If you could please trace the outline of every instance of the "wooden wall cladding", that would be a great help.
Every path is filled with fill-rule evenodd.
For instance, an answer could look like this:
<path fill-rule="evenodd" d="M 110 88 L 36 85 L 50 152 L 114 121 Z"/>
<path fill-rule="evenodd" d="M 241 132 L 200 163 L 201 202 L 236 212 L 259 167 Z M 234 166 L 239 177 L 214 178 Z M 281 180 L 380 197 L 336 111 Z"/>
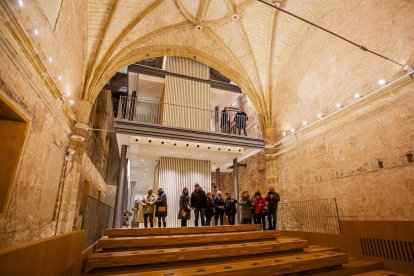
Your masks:
<path fill-rule="evenodd" d="M 33 276 L 56 275 L 80 275 L 81 253 L 81 249 L 83 241 L 83 231 L 76 231 L 52 237 L 30 242 L 26 244 L 5 248 L 0 250 L 0 267 L 1 275 L 29 275 Z"/>
<path fill-rule="evenodd" d="M 340 221 L 341 229 L 341 234 L 337 235 L 329 234 L 291 231 L 281 231 L 282 234 L 289 235 L 299 236 L 309 240 L 310 244 L 317 244 L 337 247 L 343 252 L 355 257 L 365 257 L 378 259 L 382 261 L 386 269 L 410 275 L 414 275 L 414 221 Z"/>

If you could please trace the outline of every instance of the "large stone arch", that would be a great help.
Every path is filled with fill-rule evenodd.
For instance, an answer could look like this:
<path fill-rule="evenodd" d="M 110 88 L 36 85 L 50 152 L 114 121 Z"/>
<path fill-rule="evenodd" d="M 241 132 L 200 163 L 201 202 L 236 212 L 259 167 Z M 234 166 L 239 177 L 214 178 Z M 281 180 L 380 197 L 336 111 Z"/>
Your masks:
<path fill-rule="evenodd" d="M 150 58 L 162 56 L 175 56 L 188 58 L 196 60 L 209 66 L 222 73 L 234 81 L 244 92 L 253 104 L 259 117 L 262 131 L 271 126 L 265 104 L 259 97 L 248 78 L 229 66 L 224 62 L 213 56 L 205 53 L 195 48 L 181 45 L 158 45 L 154 46 L 139 47 L 126 51 L 122 51 L 110 59 L 109 61 L 103 69 L 101 74 L 97 76 L 96 85 L 90 89 L 86 91 L 82 98 L 93 105 L 96 98 L 103 87 L 117 71 L 135 62 Z M 264 131 L 261 132 L 265 135 Z"/>

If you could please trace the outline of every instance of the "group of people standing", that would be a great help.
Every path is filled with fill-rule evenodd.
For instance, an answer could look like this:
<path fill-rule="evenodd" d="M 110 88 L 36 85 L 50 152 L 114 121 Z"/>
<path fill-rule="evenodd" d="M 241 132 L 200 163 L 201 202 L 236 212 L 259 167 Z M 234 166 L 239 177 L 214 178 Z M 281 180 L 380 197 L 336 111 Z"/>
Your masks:
<path fill-rule="evenodd" d="M 241 224 L 261 224 L 263 230 L 275 230 L 277 217 L 276 216 L 278 204 L 280 200 L 279 194 L 275 191 L 273 186 L 270 186 L 265 198 L 261 195 L 260 191 L 256 191 L 252 197 L 247 190 L 241 194 L 240 203 L 230 192 L 226 192 L 226 197 L 224 198 L 219 190 L 214 197 L 211 192 L 206 193 L 197 182 L 194 187 L 194 191 L 190 195 L 188 187 L 184 188 L 180 197 L 179 206 L 178 219 L 181 220 L 181 227 L 186 227 L 188 222 L 191 218 L 191 211 L 194 211 L 194 225 L 199 227 L 199 222 L 204 226 L 211 226 L 214 217 L 214 225 L 223 225 L 225 215 L 227 216 L 229 225 L 234 225 L 237 212 L 237 204 L 240 205 Z M 144 221 L 144 228 L 153 227 L 153 216 L 157 217 L 158 221 L 158 227 L 166 227 L 167 205 L 167 197 L 162 187 L 157 189 L 157 195 L 154 194 L 152 188 L 150 188 L 147 195 L 145 195 L 142 201 Z M 268 228 L 266 229 L 266 217 L 268 221 Z"/>
<path fill-rule="evenodd" d="M 242 107 L 239 108 L 238 112 L 235 113 L 233 119 L 229 110 L 229 107 L 225 107 L 221 112 L 220 128 L 222 133 L 236 134 L 241 135 L 242 130 L 243 131 L 245 136 L 247 136 L 246 125 L 247 125 L 248 117 L 246 113 L 244 112 Z"/>
<path fill-rule="evenodd" d="M 178 217 L 181 221 L 181 227 L 187 227 L 187 221 L 190 220 L 190 213 L 193 209 L 195 218 L 194 225 L 198 226 L 200 221 L 202 226 L 211 226 L 211 221 L 214 216 L 214 225 L 223 225 L 224 215 L 228 216 L 229 225 L 235 224 L 235 216 L 237 212 L 236 204 L 237 200 L 230 193 L 226 193 L 226 198 L 224 199 L 220 190 L 214 198 L 211 192 L 206 193 L 200 186 L 199 184 L 195 184 L 194 190 L 190 197 L 189 193 L 189 189 L 185 187 L 179 201 L 179 212 Z"/>

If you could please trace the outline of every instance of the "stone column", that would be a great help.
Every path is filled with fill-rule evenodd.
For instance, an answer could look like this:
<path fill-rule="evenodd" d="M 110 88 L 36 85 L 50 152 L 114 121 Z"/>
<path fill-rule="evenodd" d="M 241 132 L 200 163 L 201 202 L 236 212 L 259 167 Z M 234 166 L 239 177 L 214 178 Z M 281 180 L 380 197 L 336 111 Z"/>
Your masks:
<path fill-rule="evenodd" d="M 238 161 L 236 157 L 234 160 L 233 158 L 233 168 L 234 186 L 234 195 L 238 202 L 239 202 L 239 194 L 238 175 Z M 237 203 L 237 211 L 236 220 L 236 224 L 240 224 L 240 216 L 239 203 Z"/>
<path fill-rule="evenodd" d="M 220 172 L 220 168 L 217 168 L 216 171 L 216 183 L 217 191 L 221 191 L 221 186 L 220 179 L 221 181 Z"/>
<path fill-rule="evenodd" d="M 121 152 L 121 157 L 120 162 L 118 179 L 116 195 L 114 213 L 113 224 L 113 228 L 118 228 L 122 227 L 123 204 L 126 185 L 126 180 L 125 182 L 126 177 L 125 174 L 126 170 L 125 169 L 127 165 L 127 161 L 126 157 L 127 151 L 127 145 L 122 145 Z"/>

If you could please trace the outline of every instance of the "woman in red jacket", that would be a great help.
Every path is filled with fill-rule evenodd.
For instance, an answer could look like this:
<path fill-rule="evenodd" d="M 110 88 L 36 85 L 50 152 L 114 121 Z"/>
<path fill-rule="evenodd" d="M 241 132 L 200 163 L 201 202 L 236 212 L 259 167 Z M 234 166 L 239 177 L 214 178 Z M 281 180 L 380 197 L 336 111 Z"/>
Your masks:
<path fill-rule="evenodd" d="M 256 192 L 254 196 L 255 196 L 255 199 L 253 204 L 254 206 L 254 223 L 257 224 L 262 224 L 262 230 L 265 230 L 266 228 L 266 223 L 265 218 L 267 209 L 266 200 L 266 199 L 262 197 L 260 192 Z"/>

